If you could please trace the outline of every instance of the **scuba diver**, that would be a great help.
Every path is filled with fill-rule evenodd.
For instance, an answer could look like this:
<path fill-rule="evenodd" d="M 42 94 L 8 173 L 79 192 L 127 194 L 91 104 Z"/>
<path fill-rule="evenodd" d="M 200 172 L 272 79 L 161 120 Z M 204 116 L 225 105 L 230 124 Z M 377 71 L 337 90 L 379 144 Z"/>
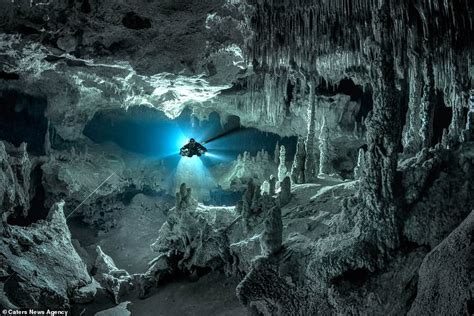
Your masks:
<path fill-rule="evenodd" d="M 196 139 L 191 138 L 189 142 L 180 149 L 180 154 L 181 156 L 194 157 L 192 156 L 196 155 L 199 157 L 206 152 L 207 152 L 207 150 L 204 146 L 199 143 L 194 140 Z"/>

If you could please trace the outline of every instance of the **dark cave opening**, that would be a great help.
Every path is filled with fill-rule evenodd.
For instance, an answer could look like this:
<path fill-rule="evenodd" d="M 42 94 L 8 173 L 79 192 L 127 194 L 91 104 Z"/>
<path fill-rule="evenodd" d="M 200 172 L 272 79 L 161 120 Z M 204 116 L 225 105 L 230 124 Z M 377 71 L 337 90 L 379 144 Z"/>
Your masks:
<path fill-rule="evenodd" d="M 16 211 L 8 218 L 7 222 L 12 225 L 22 226 L 25 227 L 30 225 L 40 220 L 44 220 L 48 216 L 49 210 L 45 207 L 44 203 L 45 199 L 45 190 L 42 184 L 43 171 L 40 164 L 33 168 L 30 177 L 30 191 L 29 193 L 31 197 L 30 204 L 26 217 L 21 216 L 21 210 Z"/>
<path fill-rule="evenodd" d="M 349 270 L 331 280 L 331 283 L 334 285 L 343 287 L 345 286 L 350 287 L 354 287 L 359 288 L 365 284 L 370 277 L 371 273 L 367 268 L 356 268 L 358 269 Z"/>
<path fill-rule="evenodd" d="M 81 11 L 84 13 L 88 14 L 92 12 L 91 6 L 89 2 L 89 0 L 83 0 L 81 6 Z"/>
<path fill-rule="evenodd" d="M 122 19 L 122 24 L 127 28 L 137 30 L 151 28 L 151 23 L 150 19 L 146 18 L 140 16 L 134 12 L 129 12 L 125 14 L 125 15 Z"/>
<path fill-rule="evenodd" d="M 0 70 L 0 79 L 9 80 L 17 80 L 19 79 L 19 75 L 15 73 L 7 72 Z"/>
<path fill-rule="evenodd" d="M 359 111 L 356 115 L 356 120 L 359 124 L 366 117 L 373 107 L 373 103 L 372 92 L 369 87 L 363 87 L 354 83 L 354 81 L 349 78 L 343 78 L 338 84 L 332 85 L 323 79 L 320 85 L 316 89 L 317 94 L 328 96 L 331 96 L 337 94 L 344 94 L 350 96 L 352 101 L 360 102 L 360 107 Z"/>
<path fill-rule="evenodd" d="M 436 95 L 436 99 L 435 103 L 433 121 L 433 133 L 432 137 L 431 144 L 434 145 L 441 142 L 442 137 L 444 129 L 448 129 L 453 117 L 453 112 L 451 107 L 447 107 L 444 102 L 444 95 L 441 91 L 437 91 Z"/>
<path fill-rule="evenodd" d="M 9 142 L 18 147 L 23 142 L 27 143 L 27 149 L 30 153 L 38 155 L 44 154 L 44 144 L 48 123 L 45 114 L 47 106 L 47 102 L 46 98 L 34 96 L 13 90 L 5 90 L 0 92 L 0 138 Z"/>
<path fill-rule="evenodd" d="M 291 102 L 293 101 L 294 97 L 294 92 L 295 84 L 293 83 L 289 80 L 287 83 L 286 92 L 286 96 L 284 101 L 286 108 L 286 114 L 288 117 L 290 110 Z"/>

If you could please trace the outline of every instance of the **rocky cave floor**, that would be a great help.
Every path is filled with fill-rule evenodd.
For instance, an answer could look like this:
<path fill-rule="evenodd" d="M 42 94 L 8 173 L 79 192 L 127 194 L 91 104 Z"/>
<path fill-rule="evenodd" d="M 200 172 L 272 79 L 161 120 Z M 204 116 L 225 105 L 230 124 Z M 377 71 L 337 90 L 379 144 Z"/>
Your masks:
<path fill-rule="evenodd" d="M 150 245 L 156 240 L 159 229 L 167 220 L 166 214 L 172 206 L 173 201 L 168 196 L 147 196 L 141 193 L 134 196 L 126 207 L 116 211 L 117 223 L 108 232 L 98 231 L 85 225 L 79 216 L 67 221 L 73 244 L 90 271 L 93 269 L 97 246 L 101 247 L 104 252 L 112 258 L 118 269 L 123 269 L 132 274 L 146 272 L 148 265 L 157 255 L 151 248 L 143 245 Z M 130 303 L 123 305 L 134 315 L 247 315 L 247 310 L 240 303 L 235 294 L 236 287 L 240 281 L 238 277 L 226 275 L 221 271 L 206 271 L 199 275 L 179 275 L 156 289 L 144 299 L 138 299 L 135 294 L 121 296 L 121 301 Z M 284 229 L 283 234 L 286 238 L 292 233 L 299 234 L 315 240 L 326 234 L 332 217 L 338 214 L 341 210 L 339 206 L 342 199 L 349 197 L 355 193 L 355 183 L 324 175 L 316 183 L 295 185 L 292 190 L 293 199 L 282 211 Z M 93 315 L 98 312 L 115 307 L 111 299 L 103 292 L 101 298 L 97 298 L 93 303 L 85 305 L 72 305 L 72 315 Z M 258 234 L 249 239 L 260 238 Z M 313 210 L 329 210 L 316 212 Z"/>
<path fill-rule="evenodd" d="M 431 273 L 443 268 L 443 273 L 457 273 L 458 265 L 470 264 L 471 247 L 448 250 L 454 254 L 443 259 L 428 259 L 437 253 L 454 239 L 461 238 L 463 244 L 472 232 L 472 214 L 443 241 L 445 235 L 455 228 L 472 201 L 469 189 L 472 179 L 471 169 L 474 162 L 474 143 L 467 142 L 451 152 L 441 148 L 424 151 L 414 158 L 408 158 L 400 163 L 400 172 L 407 173 L 405 182 L 419 184 L 406 195 L 407 200 L 419 200 L 414 211 L 404 219 L 406 229 L 401 247 L 392 253 L 389 265 L 377 269 L 377 256 L 367 253 L 368 245 L 359 245 L 360 231 L 350 210 L 357 207 L 358 180 L 344 180 L 339 176 L 320 175 L 312 183 L 302 184 L 278 183 L 273 176 L 261 187 L 248 182 L 241 201 L 234 207 L 205 206 L 192 197 L 192 189 L 183 184 L 175 197 L 153 191 L 116 193 L 117 188 L 130 188 L 121 177 L 131 171 L 126 167 L 119 173 L 120 179 L 112 183 L 114 190 L 105 186 L 97 199 L 80 212 L 66 219 L 72 208 L 60 203 L 53 205 L 46 218 L 24 226 L 9 225 L 8 238 L 2 237 L 3 252 L 9 270 L 4 270 L 3 304 L 10 307 L 13 301 L 22 305 L 37 304 L 44 307 L 61 306 L 70 299 L 70 309 L 73 315 L 148 315 L 247 315 L 248 311 L 244 306 L 248 295 L 262 311 L 271 308 L 260 298 L 261 294 L 277 300 L 289 295 L 292 303 L 306 300 L 296 284 L 304 284 L 304 278 L 329 279 L 329 286 L 339 306 L 367 304 L 367 308 L 381 313 L 387 308 L 405 312 L 417 295 L 417 280 L 424 277 L 420 269 L 426 269 L 428 285 L 433 282 Z M 79 159 L 72 157 L 64 161 L 64 153 L 58 152 L 51 157 L 63 157 L 60 161 L 53 159 L 44 165 L 46 171 L 54 164 L 84 164 L 97 173 L 102 168 L 109 169 L 101 159 Z M 63 179 L 62 187 L 80 187 L 88 184 L 89 176 L 79 176 L 87 169 L 75 166 L 67 169 L 78 173 Z M 254 168 L 257 161 L 248 160 L 231 163 L 229 174 Z M 120 165 L 129 155 L 112 146 L 106 159 Z M 451 212 L 449 221 L 426 212 L 438 203 L 439 212 Z M 446 201 L 440 192 L 457 192 L 459 199 Z M 72 288 L 62 288 L 64 279 L 79 283 Z M 354 300 L 376 300 L 380 303 L 354 303 Z M 87 155 L 98 155 L 97 146 L 89 149 Z M 451 207 L 463 210 L 457 220 Z M 33 284 L 24 277 L 34 274 Z M 107 203 L 102 202 L 101 194 L 105 194 Z M 265 287 L 276 285 L 269 293 Z M 97 205 L 107 206 L 107 213 Z M 318 273 L 310 271 L 316 264 Z M 425 265 L 433 265 L 434 269 L 427 269 Z M 436 247 L 431 252 L 430 242 Z M 345 265 L 357 267 L 348 270 Z M 358 298 L 350 296 L 360 293 Z"/>
<path fill-rule="evenodd" d="M 0 309 L 13 310 L 30 308 L 68 310 L 74 315 L 286 315 L 474 315 L 474 40 L 474 0 L 333 0 L 329 1 L 229 0 L 109 0 L 13 0 L 0 3 Z M 209 149 L 208 156 L 179 159 L 177 153 L 188 137 L 200 137 Z"/>

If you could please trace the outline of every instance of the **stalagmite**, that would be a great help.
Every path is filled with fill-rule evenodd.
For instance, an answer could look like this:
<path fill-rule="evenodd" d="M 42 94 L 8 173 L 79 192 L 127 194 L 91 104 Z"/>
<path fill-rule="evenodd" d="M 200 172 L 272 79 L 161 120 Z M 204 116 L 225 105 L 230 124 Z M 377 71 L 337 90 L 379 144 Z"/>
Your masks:
<path fill-rule="evenodd" d="M 251 210 L 253 214 L 258 214 L 261 210 L 261 203 L 260 199 L 261 195 L 261 191 L 259 190 L 258 186 L 255 185 L 254 187 L 254 191 L 252 197 Z"/>
<path fill-rule="evenodd" d="M 472 263 L 474 215 L 463 220 L 474 207 L 474 112 L 473 69 L 474 0 L 251 0 L 191 1 L 78 1 L 0 1 L 0 211 L 4 228 L 0 232 L 0 306 L 13 311 L 34 308 L 103 315 L 115 310 L 99 311 L 130 297 L 134 314 L 160 313 L 179 314 L 192 305 L 194 315 L 419 315 L 472 314 Z M 158 160 L 139 151 L 148 145 L 165 156 L 182 136 L 198 138 L 209 150 L 206 156 L 181 157 L 174 173 L 172 160 Z M 178 305 L 160 300 L 182 276 L 198 282 L 178 284 L 186 294 Z M 89 250 L 100 244 L 95 265 Z M 148 261 L 151 235 L 156 258 Z M 69 240 L 71 236 L 81 257 L 77 256 Z M 237 161 L 226 159 L 238 151 Z M 114 311 L 128 312 L 125 304 Z"/>
<path fill-rule="evenodd" d="M 286 163 L 286 149 L 284 145 L 280 146 L 279 161 L 280 162 L 278 168 L 278 179 L 281 183 L 286 176 L 288 172 L 287 170 Z"/>
<path fill-rule="evenodd" d="M 191 188 L 187 188 L 185 183 L 181 183 L 179 190 L 180 191 L 176 193 L 176 205 L 175 203 L 176 208 L 181 210 L 186 208 L 190 206 L 192 201 L 192 190 Z"/>
<path fill-rule="evenodd" d="M 296 147 L 296 151 L 293 162 L 291 172 L 291 179 L 293 183 L 300 184 L 305 182 L 305 171 L 304 171 L 306 155 L 305 144 L 304 140 L 302 137 L 298 137 L 297 145 Z"/>
<path fill-rule="evenodd" d="M 315 149 L 315 140 L 316 126 L 315 109 L 316 105 L 315 100 L 315 83 L 310 83 L 309 112 L 308 130 L 306 139 L 305 143 L 306 155 L 304 170 L 305 178 L 305 182 L 311 182 L 315 180 L 317 176 L 317 165 Z"/>
<path fill-rule="evenodd" d="M 444 127 L 442 135 L 441 144 L 443 148 L 448 149 L 450 148 L 450 142 L 448 134 L 448 129 Z"/>
<path fill-rule="evenodd" d="M 467 115 L 466 125 L 464 133 L 464 141 L 469 141 L 474 140 L 474 90 L 473 88 L 470 92 L 469 105 L 469 109 Z"/>
<path fill-rule="evenodd" d="M 274 154 L 274 161 L 276 165 L 279 165 L 280 163 L 279 154 L 280 156 L 280 146 L 278 141 L 275 147 Z"/>
<path fill-rule="evenodd" d="M 261 241 L 262 255 L 269 256 L 274 254 L 280 250 L 282 245 L 283 223 L 282 224 L 281 208 L 277 205 L 276 205 L 269 209 L 268 208 L 264 224 L 264 229 L 263 233 L 261 237 Z"/>
<path fill-rule="evenodd" d="M 325 117 L 324 116 L 321 127 L 321 131 L 319 137 L 319 149 L 320 153 L 319 166 L 319 174 L 328 174 L 332 173 L 331 160 L 330 136 Z"/>
<path fill-rule="evenodd" d="M 280 185 L 279 202 L 280 206 L 282 207 L 288 204 L 291 199 L 291 180 L 289 176 L 286 176 L 283 180 Z"/>
<path fill-rule="evenodd" d="M 359 180 L 363 177 L 363 173 L 365 169 L 365 151 L 361 148 L 360 147 L 358 154 L 358 158 L 356 167 L 354 169 L 354 179 Z"/>
<path fill-rule="evenodd" d="M 270 185 L 269 181 L 266 180 L 262 183 L 261 188 L 261 194 L 263 195 L 267 194 L 268 196 L 270 193 Z"/>
<path fill-rule="evenodd" d="M 50 128 L 50 122 L 48 119 L 48 123 L 47 125 L 45 137 L 44 146 L 45 155 L 49 156 L 51 152 L 51 145 Z"/>
<path fill-rule="evenodd" d="M 275 178 L 272 174 L 270 177 L 269 184 L 270 185 L 269 188 L 269 192 L 270 196 L 271 196 L 275 195 L 276 189 L 276 185 L 277 181 L 276 176 Z"/>
<path fill-rule="evenodd" d="M 253 196 L 255 188 L 255 186 L 252 181 L 247 184 L 247 188 L 244 194 L 242 199 L 238 204 L 238 208 L 241 212 L 242 217 L 244 225 L 244 229 L 246 232 L 249 228 L 250 229 L 252 217 L 252 208 Z"/>

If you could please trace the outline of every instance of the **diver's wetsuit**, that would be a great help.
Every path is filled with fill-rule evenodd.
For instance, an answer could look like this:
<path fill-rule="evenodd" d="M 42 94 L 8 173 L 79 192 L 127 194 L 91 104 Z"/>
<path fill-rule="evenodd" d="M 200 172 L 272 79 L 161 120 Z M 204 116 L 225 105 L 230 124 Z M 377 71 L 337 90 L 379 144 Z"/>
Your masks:
<path fill-rule="evenodd" d="M 191 141 L 185 145 L 181 148 L 181 153 L 185 153 L 184 155 L 188 157 L 191 157 L 195 155 L 199 156 L 203 155 L 201 154 L 208 151 L 207 150 L 204 146 L 199 143 L 194 141 Z"/>

